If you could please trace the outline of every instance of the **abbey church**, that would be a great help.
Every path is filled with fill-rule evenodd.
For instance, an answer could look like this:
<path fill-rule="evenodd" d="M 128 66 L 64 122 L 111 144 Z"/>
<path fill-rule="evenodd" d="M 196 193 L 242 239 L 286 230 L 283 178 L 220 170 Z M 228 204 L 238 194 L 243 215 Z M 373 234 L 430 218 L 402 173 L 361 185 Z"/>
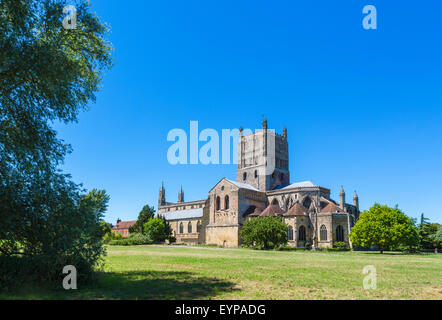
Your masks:
<path fill-rule="evenodd" d="M 340 191 L 339 202 L 331 199 L 330 190 L 308 181 L 290 183 L 289 160 L 289 152 L 287 138 L 287 131 L 284 127 L 282 135 L 268 129 L 266 120 L 263 120 L 262 129 L 245 135 L 241 129 L 238 144 L 238 163 L 236 181 L 223 178 L 209 191 L 206 199 L 196 201 L 184 202 L 184 191 L 181 189 L 176 203 L 167 202 L 164 185 L 160 188 L 158 204 L 158 213 L 164 216 L 170 223 L 178 243 L 195 244 L 214 244 L 226 247 L 236 247 L 242 244 L 240 230 L 245 221 L 265 216 L 280 216 L 289 227 L 288 238 L 288 245 L 300 247 L 310 245 L 314 248 L 325 247 L 333 247 L 334 242 L 345 242 L 350 245 L 348 235 L 359 216 L 359 203 L 357 193 L 353 197 L 353 204 L 346 203 L 346 196 L 342 187 Z"/>

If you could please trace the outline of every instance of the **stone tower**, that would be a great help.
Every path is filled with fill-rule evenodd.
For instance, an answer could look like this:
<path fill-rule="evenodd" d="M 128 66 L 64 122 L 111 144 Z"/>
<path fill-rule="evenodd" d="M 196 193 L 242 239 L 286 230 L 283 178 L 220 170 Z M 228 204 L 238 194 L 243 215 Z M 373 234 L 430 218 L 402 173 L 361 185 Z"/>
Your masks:
<path fill-rule="evenodd" d="M 341 209 L 345 209 L 345 192 L 343 188 L 343 186 L 341 186 L 340 197 L 340 205 Z"/>
<path fill-rule="evenodd" d="M 162 186 L 159 192 L 158 207 L 158 208 L 166 204 L 165 196 L 165 192 L 164 183 L 162 183 Z"/>
<path fill-rule="evenodd" d="M 237 181 L 251 185 L 262 191 L 272 190 L 290 183 L 290 177 L 288 165 L 289 161 L 287 134 L 287 129 L 284 127 L 283 135 L 277 134 L 272 130 L 268 129 L 267 119 L 263 119 L 262 130 L 257 130 L 256 132 L 245 135 L 241 128 L 240 133 L 238 147 L 238 156 Z"/>
<path fill-rule="evenodd" d="M 180 203 L 184 202 L 184 193 L 182 187 L 182 185 L 179 193 L 178 196 L 178 203 Z"/>
<path fill-rule="evenodd" d="M 359 210 L 359 201 L 358 196 L 356 192 L 356 190 L 353 197 L 353 205 L 357 208 L 355 209 Z"/>

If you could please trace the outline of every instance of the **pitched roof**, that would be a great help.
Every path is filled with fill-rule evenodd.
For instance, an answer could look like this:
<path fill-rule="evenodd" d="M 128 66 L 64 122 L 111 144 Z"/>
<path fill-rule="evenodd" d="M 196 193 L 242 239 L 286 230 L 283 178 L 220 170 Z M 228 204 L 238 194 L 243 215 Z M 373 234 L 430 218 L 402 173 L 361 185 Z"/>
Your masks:
<path fill-rule="evenodd" d="M 281 215 L 285 213 L 278 205 L 273 205 L 271 204 L 263 211 L 262 212 L 259 216 L 263 217 L 264 216 L 276 216 Z"/>
<path fill-rule="evenodd" d="M 261 208 L 257 207 L 256 207 L 253 212 L 248 215 L 249 217 L 253 217 L 260 216 L 260 214 L 261 214 L 263 210 Z"/>
<path fill-rule="evenodd" d="M 320 210 L 321 213 L 344 213 L 344 210 L 339 207 L 335 204 L 333 203 L 329 203 L 327 206 Z"/>
<path fill-rule="evenodd" d="M 283 215 L 286 216 L 302 216 L 307 215 L 307 213 L 308 209 L 304 207 L 304 206 L 297 202 Z"/>
<path fill-rule="evenodd" d="M 117 225 L 112 228 L 114 229 L 127 229 L 132 226 L 136 223 L 136 220 L 132 221 L 121 221 L 116 224 Z"/>
<path fill-rule="evenodd" d="M 234 181 L 227 179 L 225 179 L 229 182 L 235 185 L 240 188 L 245 189 L 247 189 L 255 191 L 260 191 L 260 190 L 252 186 L 247 184 Z"/>
<path fill-rule="evenodd" d="M 299 182 L 291 184 L 281 189 L 285 189 L 302 188 L 318 187 L 320 186 L 315 185 L 313 182 L 309 181 L 302 181 L 304 182 Z"/>
<path fill-rule="evenodd" d="M 177 220 L 184 219 L 199 218 L 203 216 L 203 208 L 193 208 L 195 209 L 191 209 L 172 211 L 159 213 L 159 215 L 164 216 L 166 220 Z"/>

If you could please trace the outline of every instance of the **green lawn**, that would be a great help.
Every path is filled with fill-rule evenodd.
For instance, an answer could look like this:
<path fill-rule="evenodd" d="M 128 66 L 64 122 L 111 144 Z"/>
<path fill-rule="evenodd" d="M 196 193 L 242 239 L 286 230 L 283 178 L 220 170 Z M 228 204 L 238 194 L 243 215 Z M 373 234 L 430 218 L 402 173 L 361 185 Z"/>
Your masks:
<path fill-rule="evenodd" d="M 260 251 L 245 249 L 194 248 L 178 246 L 134 246 L 130 247 L 109 247 L 104 272 L 99 274 L 98 280 L 95 284 L 69 291 L 62 290 L 50 293 L 26 289 L 12 296 L 0 295 L 0 298 L 73 299 L 442 299 L 442 254 L 410 255 L 364 252 L 345 252 L 339 253 Z M 367 265 L 374 265 L 377 270 L 377 290 L 364 290 L 362 268 Z"/>

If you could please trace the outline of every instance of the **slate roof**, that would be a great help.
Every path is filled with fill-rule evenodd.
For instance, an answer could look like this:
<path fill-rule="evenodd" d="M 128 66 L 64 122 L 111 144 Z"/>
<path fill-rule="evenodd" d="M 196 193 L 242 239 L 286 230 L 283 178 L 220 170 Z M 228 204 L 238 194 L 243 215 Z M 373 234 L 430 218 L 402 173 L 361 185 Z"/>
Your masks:
<path fill-rule="evenodd" d="M 259 192 L 260 190 L 250 185 L 243 183 L 241 183 L 227 179 L 226 180 L 240 188 L 245 189 L 254 190 L 252 191 L 257 191 Z"/>
<path fill-rule="evenodd" d="M 313 182 L 309 181 L 302 181 L 304 182 L 299 182 L 291 184 L 281 189 L 286 189 L 301 188 L 320 187 L 316 185 Z"/>
<path fill-rule="evenodd" d="M 179 210 L 175 211 L 165 212 L 159 213 L 159 215 L 164 216 L 166 220 L 179 220 L 183 219 L 200 218 L 203 216 L 203 208 L 195 208 L 193 209 Z"/>

